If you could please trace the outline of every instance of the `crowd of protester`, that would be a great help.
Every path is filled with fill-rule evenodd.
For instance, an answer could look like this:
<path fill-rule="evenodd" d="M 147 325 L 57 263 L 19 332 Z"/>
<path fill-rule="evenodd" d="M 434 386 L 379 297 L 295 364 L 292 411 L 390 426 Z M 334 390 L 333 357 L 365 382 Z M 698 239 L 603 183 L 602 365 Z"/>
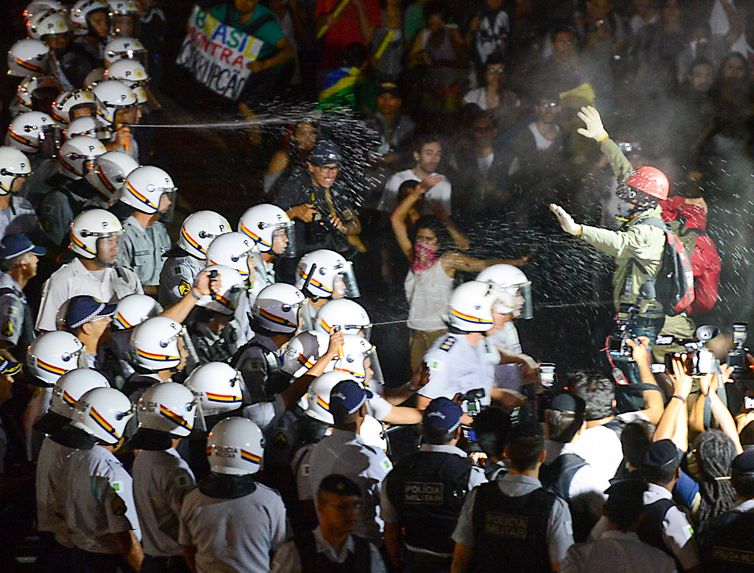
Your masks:
<path fill-rule="evenodd" d="M 754 367 L 745 320 L 754 315 L 752 142 L 754 109 L 754 11 L 741 0 L 289 0 L 198 2 L 213 18 L 262 41 L 238 101 L 222 101 L 174 66 L 173 26 L 188 10 L 168 0 L 36 0 L 7 3 L 8 59 L 0 99 L 4 145 L 0 147 L 0 463 L 0 570 L 87 572 L 276 571 L 432 572 L 523 571 L 751 571 L 754 544 Z M 189 101 L 174 100 L 174 81 L 247 130 L 246 150 L 265 160 L 249 171 L 251 193 L 239 190 L 235 207 L 194 210 L 160 160 L 192 149 L 191 138 L 169 140 L 175 149 L 162 148 L 159 127 L 175 123 L 175 110 L 204 117 Z M 532 315 L 537 293 L 562 279 L 547 269 L 588 245 L 614 262 L 611 272 L 580 268 L 616 320 L 589 328 L 611 334 L 592 362 L 567 372 L 517 329 Z M 395 299 L 405 300 L 407 348 L 375 346 L 375 316 Z M 254 121 L 287 109 L 283 136 Z M 551 239 L 546 254 L 527 244 L 529 234 Z M 712 318 L 735 323 L 718 329 L 708 324 Z M 576 353 L 565 338 L 557 350 Z M 403 380 L 384 375 L 411 371 Z"/>

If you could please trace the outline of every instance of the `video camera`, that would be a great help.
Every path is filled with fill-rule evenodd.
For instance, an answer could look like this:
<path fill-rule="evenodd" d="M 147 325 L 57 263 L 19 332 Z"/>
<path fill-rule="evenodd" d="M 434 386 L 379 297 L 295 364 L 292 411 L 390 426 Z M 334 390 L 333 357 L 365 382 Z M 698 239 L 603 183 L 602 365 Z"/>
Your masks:
<path fill-rule="evenodd" d="M 459 397 L 457 401 L 460 403 L 464 412 L 473 418 L 480 413 L 483 407 L 481 401 L 485 396 L 485 390 L 481 388 L 470 390 Z"/>
<path fill-rule="evenodd" d="M 727 354 L 727 364 L 734 369 L 731 375 L 732 379 L 742 384 L 747 388 L 754 389 L 754 377 L 749 366 L 747 355 L 749 354 L 749 349 L 745 346 L 748 335 L 748 322 L 733 322 L 733 338 L 734 348 Z"/>
<path fill-rule="evenodd" d="M 634 329 L 638 321 L 639 307 L 635 305 L 631 305 L 627 309 L 621 308 L 619 312 L 619 316 L 623 316 L 627 315 L 627 319 L 619 319 L 614 330 L 611 334 L 608 340 L 608 352 L 613 361 L 620 362 L 634 362 L 632 354 L 632 350 L 627 341 L 635 338 Z"/>
<path fill-rule="evenodd" d="M 719 330 L 716 326 L 708 325 L 698 327 L 695 333 L 695 339 L 691 340 L 676 341 L 684 346 L 686 350 L 687 360 L 686 368 L 690 376 L 695 377 L 700 377 L 709 374 L 720 373 L 720 362 L 715 353 L 706 346 L 708 342 L 719 335 Z M 668 353 L 665 358 L 665 364 L 666 372 L 672 372 L 672 362 L 673 358 L 678 356 L 678 353 Z"/>

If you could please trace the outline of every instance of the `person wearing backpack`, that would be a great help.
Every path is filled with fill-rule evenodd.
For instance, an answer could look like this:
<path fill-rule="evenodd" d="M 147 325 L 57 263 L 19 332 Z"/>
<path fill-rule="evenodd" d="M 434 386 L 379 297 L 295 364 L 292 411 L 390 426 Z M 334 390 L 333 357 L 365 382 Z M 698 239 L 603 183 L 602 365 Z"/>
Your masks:
<path fill-rule="evenodd" d="M 627 209 L 626 222 L 618 232 L 577 223 L 561 206 L 549 205 L 564 231 L 582 239 L 600 251 L 614 258 L 615 268 L 612 280 L 614 304 L 618 312 L 617 321 L 619 326 L 628 326 L 630 337 L 636 339 L 640 336 L 646 336 L 652 346 L 665 321 L 665 312 L 656 292 L 656 284 L 666 253 L 666 232 L 658 201 L 667 199 L 669 188 L 667 177 L 657 168 L 644 166 L 635 170 L 614 141 L 610 140 L 597 110 L 591 106 L 582 108 L 578 115 L 586 126 L 577 130 L 581 135 L 595 140 L 609 161 L 618 183 L 616 194 Z M 640 383 L 637 364 L 627 360 L 615 362 L 623 376 L 613 369 L 618 382 L 624 375 L 629 383 Z"/>

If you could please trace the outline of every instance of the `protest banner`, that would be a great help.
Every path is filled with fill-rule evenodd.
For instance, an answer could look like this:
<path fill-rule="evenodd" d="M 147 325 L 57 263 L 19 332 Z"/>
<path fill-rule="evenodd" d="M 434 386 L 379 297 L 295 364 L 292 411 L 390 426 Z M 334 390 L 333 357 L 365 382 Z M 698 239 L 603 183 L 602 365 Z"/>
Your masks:
<path fill-rule="evenodd" d="M 196 5 L 188 21 L 188 32 L 177 58 L 177 64 L 189 70 L 196 80 L 207 87 L 215 93 L 232 100 L 237 100 L 251 73 L 246 64 L 257 59 L 263 44 L 261 40 L 221 22 Z"/>

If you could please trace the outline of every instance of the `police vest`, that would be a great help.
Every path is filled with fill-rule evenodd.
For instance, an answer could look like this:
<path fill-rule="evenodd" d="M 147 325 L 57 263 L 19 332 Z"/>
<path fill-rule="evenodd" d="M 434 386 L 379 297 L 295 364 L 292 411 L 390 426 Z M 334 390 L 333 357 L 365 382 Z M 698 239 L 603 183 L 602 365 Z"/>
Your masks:
<path fill-rule="evenodd" d="M 472 464 L 470 460 L 451 453 L 426 451 L 416 453 L 396 465 L 387 478 L 387 497 L 400 513 L 401 521 L 405 528 L 405 541 L 408 546 L 427 550 L 440 554 L 453 554 L 454 546 L 451 536 L 455 528 L 467 493 Z"/>
<path fill-rule="evenodd" d="M 371 551 L 369 541 L 357 535 L 350 535 L 354 542 L 354 551 L 350 553 L 343 563 L 336 563 L 330 560 L 323 554 L 317 552 L 315 539 L 312 530 L 307 530 L 296 535 L 294 540 L 299 556 L 302 573 L 371 573 Z"/>
<path fill-rule="evenodd" d="M 481 484 L 476 489 L 472 519 L 475 550 L 471 570 L 475 572 L 491 572 L 496 573 L 502 570 L 532 573 L 549 573 L 551 569 L 547 541 L 548 521 L 556 496 L 547 490 L 540 488 L 524 496 L 512 497 L 501 492 L 498 482 Z"/>
<path fill-rule="evenodd" d="M 583 458 L 573 453 L 566 453 L 557 457 L 553 462 L 541 466 L 539 478 L 544 487 L 557 495 L 568 503 L 572 514 L 574 539 L 578 543 L 586 540 L 589 533 L 597 520 L 586 507 L 577 507 L 572 504 L 570 493 L 571 484 L 576 473 L 587 464 Z"/>
<path fill-rule="evenodd" d="M 637 534 L 640 540 L 650 545 L 663 551 L 672 557 L 675 557 L 665 543 L 663 536 L 663 522 L 667 513 L 675 504 L 672 500 L 663 498 L 651 504 L 644 506 L 645 517 L 637 530 Z"/>
<path fill-rule="evenodd" d="M 714 518 L 701 532 L 698 539 L 700 554 L 705 571 L 713 571 L 717 573 L 733 573 L 754 572 L 754 547 L 752 543 L 752 530 L 754 530 L 754 514 L 729 511 Z"/>

